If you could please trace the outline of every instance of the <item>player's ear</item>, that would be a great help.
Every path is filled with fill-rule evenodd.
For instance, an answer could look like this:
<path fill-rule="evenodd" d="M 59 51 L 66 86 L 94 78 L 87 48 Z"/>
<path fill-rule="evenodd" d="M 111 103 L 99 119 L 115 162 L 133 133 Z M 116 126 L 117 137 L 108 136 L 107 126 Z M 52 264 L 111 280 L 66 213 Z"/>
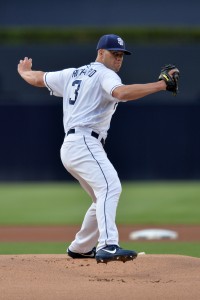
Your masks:
<path fill-rule="evenodd" d="M 104 49 L 99 49 L 98 52 L 98 53 L 102 58 L 104 51 Z"/>

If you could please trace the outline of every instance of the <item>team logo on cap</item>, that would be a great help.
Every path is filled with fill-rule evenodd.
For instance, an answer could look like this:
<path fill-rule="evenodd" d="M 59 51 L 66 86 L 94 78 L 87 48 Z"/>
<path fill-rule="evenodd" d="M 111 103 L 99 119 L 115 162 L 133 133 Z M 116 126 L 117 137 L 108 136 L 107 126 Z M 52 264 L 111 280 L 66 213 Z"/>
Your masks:
<path fill-rule="evenodd" d="M 117 38 L 118 42 L 122 47 L 124 43 L 122 39 L 121 38 Z"/>

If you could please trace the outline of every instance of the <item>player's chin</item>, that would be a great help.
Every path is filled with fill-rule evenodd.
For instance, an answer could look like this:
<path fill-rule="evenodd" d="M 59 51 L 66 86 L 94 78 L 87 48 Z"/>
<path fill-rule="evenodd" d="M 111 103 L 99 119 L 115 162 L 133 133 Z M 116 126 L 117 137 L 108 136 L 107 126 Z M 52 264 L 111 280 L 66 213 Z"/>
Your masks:
<path fill-rule="evenodd" d="M 121 68 L 121 64 L 116 66 L 115 67 L 115 72 L 119 72 L 120 68 Z"/>

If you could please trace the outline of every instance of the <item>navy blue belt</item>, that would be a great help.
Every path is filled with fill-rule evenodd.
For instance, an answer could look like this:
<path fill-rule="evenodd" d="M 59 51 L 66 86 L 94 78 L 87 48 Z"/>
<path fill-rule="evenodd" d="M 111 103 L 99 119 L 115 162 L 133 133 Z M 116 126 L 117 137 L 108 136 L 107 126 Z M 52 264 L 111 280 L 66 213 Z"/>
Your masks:
<path fill-rule="evenodd" d="M 97 140 L 99 138 L 99 134 L 93 131 L 91 132 L 91 136 L 95 137 Z M 71 134 L 75 134 L 75 129 L 74 128 L 70 129 L 67 133 L 67 135 Z M 105 144 L 105 140 L 103 138 L 99 141 L 101 142 L 104 147 Z"/>

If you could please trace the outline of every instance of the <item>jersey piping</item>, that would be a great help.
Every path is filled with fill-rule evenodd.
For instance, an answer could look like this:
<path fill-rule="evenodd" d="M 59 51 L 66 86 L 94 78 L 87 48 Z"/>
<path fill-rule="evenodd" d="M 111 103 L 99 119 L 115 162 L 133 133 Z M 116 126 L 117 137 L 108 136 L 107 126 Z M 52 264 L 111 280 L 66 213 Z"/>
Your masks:
<path fill-rule="evenodd" d="M 53 95 L 53 91 L 51 87 L 49 86 L 47 82 L 46 77 L 48 73 L 47 71 L 44 75 L 45 84 L 50 92 L 50 95 Z"/>

